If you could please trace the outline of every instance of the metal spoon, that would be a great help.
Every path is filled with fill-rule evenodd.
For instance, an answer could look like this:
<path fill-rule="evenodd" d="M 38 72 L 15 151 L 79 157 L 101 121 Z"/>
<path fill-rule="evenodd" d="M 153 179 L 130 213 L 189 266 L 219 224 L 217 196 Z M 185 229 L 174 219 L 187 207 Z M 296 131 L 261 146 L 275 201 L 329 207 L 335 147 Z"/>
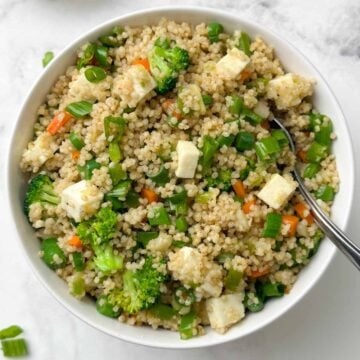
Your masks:
<path fill-rule="evenodd" d="M 317 224 L 326 235 L 351 262 L 355 265 L 358 270 L 360 270 L 360 248 L 355 245 L 344 233 L 324 212 L 306 187 L 298 170 L 294 167 L 293 173 L 295 178 L 298 183 L 300 192 L 305 199 L 311 210 Z M 272 120 L 283 130 L 288 139 L 291 150 L 295 153 L 296 149 L 295 145 L 290 133 L 278 119 L 274 118 Z"/>

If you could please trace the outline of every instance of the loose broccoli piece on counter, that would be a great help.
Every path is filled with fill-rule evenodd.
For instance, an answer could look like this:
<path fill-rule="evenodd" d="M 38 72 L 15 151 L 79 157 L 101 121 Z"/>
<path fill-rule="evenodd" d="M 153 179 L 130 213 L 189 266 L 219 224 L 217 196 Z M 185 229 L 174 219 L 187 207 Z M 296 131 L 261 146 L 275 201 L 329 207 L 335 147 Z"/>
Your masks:
<path fill-rule="evenodd" d="M 112 239 L 114 234 L 117 221 L 117 214 L 108 207 L 102 208 L 89 220 L 83 221 L 77 227 L 77 234 L 85 244 L 90 243 L 93 247 L 107 242 Z"/>
<path fill-rule="evenodd" d="M 165 280 L 165 275 L 163 274 L 153 267 L 153 262 L 151 257 L 147 257 L 142 268 L 135 271 L 131 270 L 126 270 L 123 276 L 123 288 L 114 290 L 109 296 L 109 301 L 115 306 L 117 306 L 126 312 L 131 313 L 135 313 L 141 310 L 148 308 L 156 302 L 160 294 L 160 286 Z"/>
<path fill-rule="evenodd" d="M 179 71 L 187 69 L 190 63 L 189 54 L 187 50 L 177 47 L 170 48 L 158 46 L 162 44 L 158 42 L 152 49 L 149 54 L 148 57 L 151 72 L 157 84 L 156 91 L 160 94 L 164 94 L 173 89 L 176 85 Z"/>
<path fill-rule="evenodd" d="M 27 216 L 29 213 L 29 209 L 30 205 L 34 203 L 38 203 L 56 205 L 58 204 L 60 200 L 59 196 L 55 193 L 51 179 L 46 175 L 39 174 L 30 181 L 25 197 L 24 204 L 24 211 Z"/>

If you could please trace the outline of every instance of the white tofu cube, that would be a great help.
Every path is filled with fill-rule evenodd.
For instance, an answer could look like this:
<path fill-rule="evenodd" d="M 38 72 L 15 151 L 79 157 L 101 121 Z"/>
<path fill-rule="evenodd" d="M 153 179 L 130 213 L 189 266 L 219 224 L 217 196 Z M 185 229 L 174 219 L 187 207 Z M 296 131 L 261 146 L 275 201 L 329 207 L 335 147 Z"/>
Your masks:
<path fill-rule="evenodd" d="M 216 71 L 218 75 L 225 79 L 233 79 L 237 77 L 246 67 L 250 63 L 250 58 L 242 51 L 234 47 L 222 58 L 220 60 L 216 65 Z"/>
<path fill-rule="evenodd" d="M 124 74 L 117 76 L 114 80 L 113 87 L 112 91 L 113 95 L 120 97 L 122 100 L 126 101 L 128 106 L 134 107 L 156 87 L 156 83 L 154 79 L 144 66 L 140 65 L 131 65 L 128 69 Z"/>
<path fill-rule="evenodd" d="M 288 73 L 288 74 L 276 77 L 269 82 L 266 89 L 268 98 L 274 100 L 277 107 L 280 110 L 289 108 L 294 106 L 299 105 L 304 97 L 312 95 L 313 91 L 313 80 L 304 78 L 298 75 L 292 73 Z"/>
<path fill-rule="evenodd" d="M 244 297 L 243 293 L 224 295 L 220 297 L 216 298 L 211 298 L 206 301 L 206 308 L 208 315 L 211 327 L 216 331 L 220 333 L 224 333 L 234 324 L 240 321 L 245 315 L 245 311 L 243 303 L 242 304 Z"/>
<path fill-rule="evenodd" d="M 278 174 L 274 174 L 257 195 L 264 202 L 275 210 L 279 209 L 285 205 L 296 189 L 297 185 L 296 181 L 291 181 L 286 179 L 282 176 Z"/>
<path fill-rule="evenodd" d="M 266 101 L 264 100 L 259 100 L 258 102 L 253 109 L 254 112 L 260 116 L 265 119 L 269 117 L 270 113 L 269 107 Z"/>
<path fill-rule="evenodd" d="M 61 197 L 61 204 L 64 209 L 69 217 L 73 218 L 75 221 L 80 222 L 84 217 L 89 216 L 94 214 L 100 206 L 101 202 L 103 198 L 103 194 L 96 186 L 85 180 L 83 180 L 70 186 L 63 190 Z"/>
<path fill-rule="evenodd" d="M 200 155 L 200 152 L 194 144 L 190 141 L 179 140 L 177 144 L 177 148 L 176 149 L 178 157 L 178 163 L 177 168 L 175 173 L 178 178 L 192 178 L 194 177 Z"/>

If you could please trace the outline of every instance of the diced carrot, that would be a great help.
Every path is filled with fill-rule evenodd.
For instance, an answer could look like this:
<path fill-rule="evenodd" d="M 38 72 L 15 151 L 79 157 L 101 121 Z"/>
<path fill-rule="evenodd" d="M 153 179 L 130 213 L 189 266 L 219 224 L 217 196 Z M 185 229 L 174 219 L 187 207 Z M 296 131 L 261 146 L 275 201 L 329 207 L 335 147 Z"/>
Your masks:
<path fill-rule="evenodd" d="M 246 214 L 250 213 L 252 206 L 255 205 L 256 201 L 254 200 L 248 200 L 250 201 L 246 201 L 243 205 L 242 209 L 245 214 Z"/>
<path fill-rule="evenodd" d="M 243 81 L 247 80 L 252 74 L 252 71 L 249 69 L 245 69 L 241 72 L 240 76 L 240 80 Z"/>
<path fill-rule="evenodd" d="M 144 66 L 145 69 L 149 72 L 150 72 L 150 65 L 148 60 L 146 59 L 135 59 L 132 63 L 132 65 L 140 65 Z"/>
<path fill-rule="evenodd" d="M 268 120 L 266 120 L 261 123 L 261 127 L 267 130 L 271 129 L 270 128 L 270 124 Z"/>
<path fill-rule="evenodd" d="M 164 101 L 162 105 L 165 112 L 169 115 L 173 116 L 178 120 L 180 120 L 182 117 L 181 113 L 177 111 L 176 110 L 176 101 L 173 99 L 168 99 Z"/>
<path fill-rule="evenodd" d="M 157 202 L 158 200 L 158 196 L 153 189 L 143 188 L 141 191 L 141 195 L 142 197 L 147 199 L 149 203 Z"/>
<path fill-rule="evenodd" d="M 253 279 L 255 279 L 266 275 L 270 273 L 270 268 L 264 268 L 263 270 L 259 270 L 251 271 L 251 272 L 249 276 Z"/>
<path fill-rule="evenodd" d="M 298 217 L 297 217 L 293 215 L 283 215 L 282 218 L 282 224 L 287 225 L 289 225 L 289 228 L 287 232 L 287 236 L 291 237 L 295 236 L 297 227 L 299 221 Z"/>
<path fill-rule="evenodd" d="M 74 235 L 68 240 L 68 244 L 77 248 L 81 248 L 82 246 L 82 242 L 79 236 L 75 235 Z"/>
<path fill-rule="evenodd" d="M 245 198 L 246 194 L 245 186 L 241 180 L 237 180 L 233 185 L 233 189 L 237 196 L 241 198 Z"/>
<path fill-rule="evenodd" d="M 80 156 L 80 151 L 78 150 L 73 150 L 71 154 L 72 160 L 77 160 Z"/>
<path fill-rule="evenodd" d="M 47 130 L 51 135 L 55 135 L 72 117 L 73 116 L 69 113 L 65 111 L 59 111 L 61 112 L 57 113 L 49 124 L 47 128 Z"/>
<path fill-rule="evenodd" d="M 301 149 L 301 151 L 300 149 L 297 153 L 298 158 L 303 162 L 304 162 L 308 161 L 306 159 L 306 151 L 305 151 Z"/>
<path fill-rule="evenodd" d="M 310 210 L 306 204 L 301 202 L 295 205 L 294 208 L 296 212 L 302 219 L 306 220 L 309 225 L 314 223 L 314 219 L 312 214 L 311 214 Z"/>

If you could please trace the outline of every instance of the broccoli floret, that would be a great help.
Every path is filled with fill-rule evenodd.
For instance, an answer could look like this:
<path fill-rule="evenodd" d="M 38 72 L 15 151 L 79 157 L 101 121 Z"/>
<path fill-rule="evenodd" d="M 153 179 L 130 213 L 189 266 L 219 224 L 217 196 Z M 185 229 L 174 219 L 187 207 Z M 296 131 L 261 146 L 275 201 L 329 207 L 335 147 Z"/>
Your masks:
<path fill-rule="evenodd" d="M 186 50 L 178 47 L 170 48 L 162 47 L 158 45 L 155 45 L 149 54 L 148 59 L 149 59 L 151 72 L 156 81 L 157 85 L 156 91 L 160 94 L 164 94 L 167 92 L 172 90 L 176 85 L 177 80 L 179 71 L 187 69 L 190 63 L 189 54 Z"/>
<path fill-rule="evenodd" d="M 123 289 L 116 289 L 109 294 L 109 301 L 115 306 L 117 306 L 126 312 L 131 313 L 135 313 L 141 310 L 147 309 L 154 304 L 160 295 L 160 286 L 165 280 L 166 276 L 153 267 L 153 261 L 151 257 L 147 257 L 141 269 L 135 271 L 127 269 L 123 275 Z"/>
<path fill-rule="evenodd" d="M 104 246 L 95 246 L 94 249 L 96 256 L 94 260 L 95 265 L 101 272 L 105 274 L 109 274 L 116 271 L 122 270 L 123 266 L 123 259 L 124 261 L 123 255 L 115 254 L 113 248 L 108 244 Z"/>
<path fill-rule="evenodd" d="M 89 220 L 83 221 L 77 227 L 77 234 L 85 244 L 90 243 L 93 247 L 107 242 L 112 239 L 114 234 L 117 221 L 117 214 L 108 207 L 102 208 Z"/>
<path fill-rule="evenodd" d="M 24 204 L 24 211 L 27 216 L 29 213 L 29 208 L 31 204 L 36 203 L 48 204 L 55 205 L 59 204 L 59 196 L 55 193 L 51 179 L 46 175 L 39 174 L 30 181 L 25 197 Z"/>

